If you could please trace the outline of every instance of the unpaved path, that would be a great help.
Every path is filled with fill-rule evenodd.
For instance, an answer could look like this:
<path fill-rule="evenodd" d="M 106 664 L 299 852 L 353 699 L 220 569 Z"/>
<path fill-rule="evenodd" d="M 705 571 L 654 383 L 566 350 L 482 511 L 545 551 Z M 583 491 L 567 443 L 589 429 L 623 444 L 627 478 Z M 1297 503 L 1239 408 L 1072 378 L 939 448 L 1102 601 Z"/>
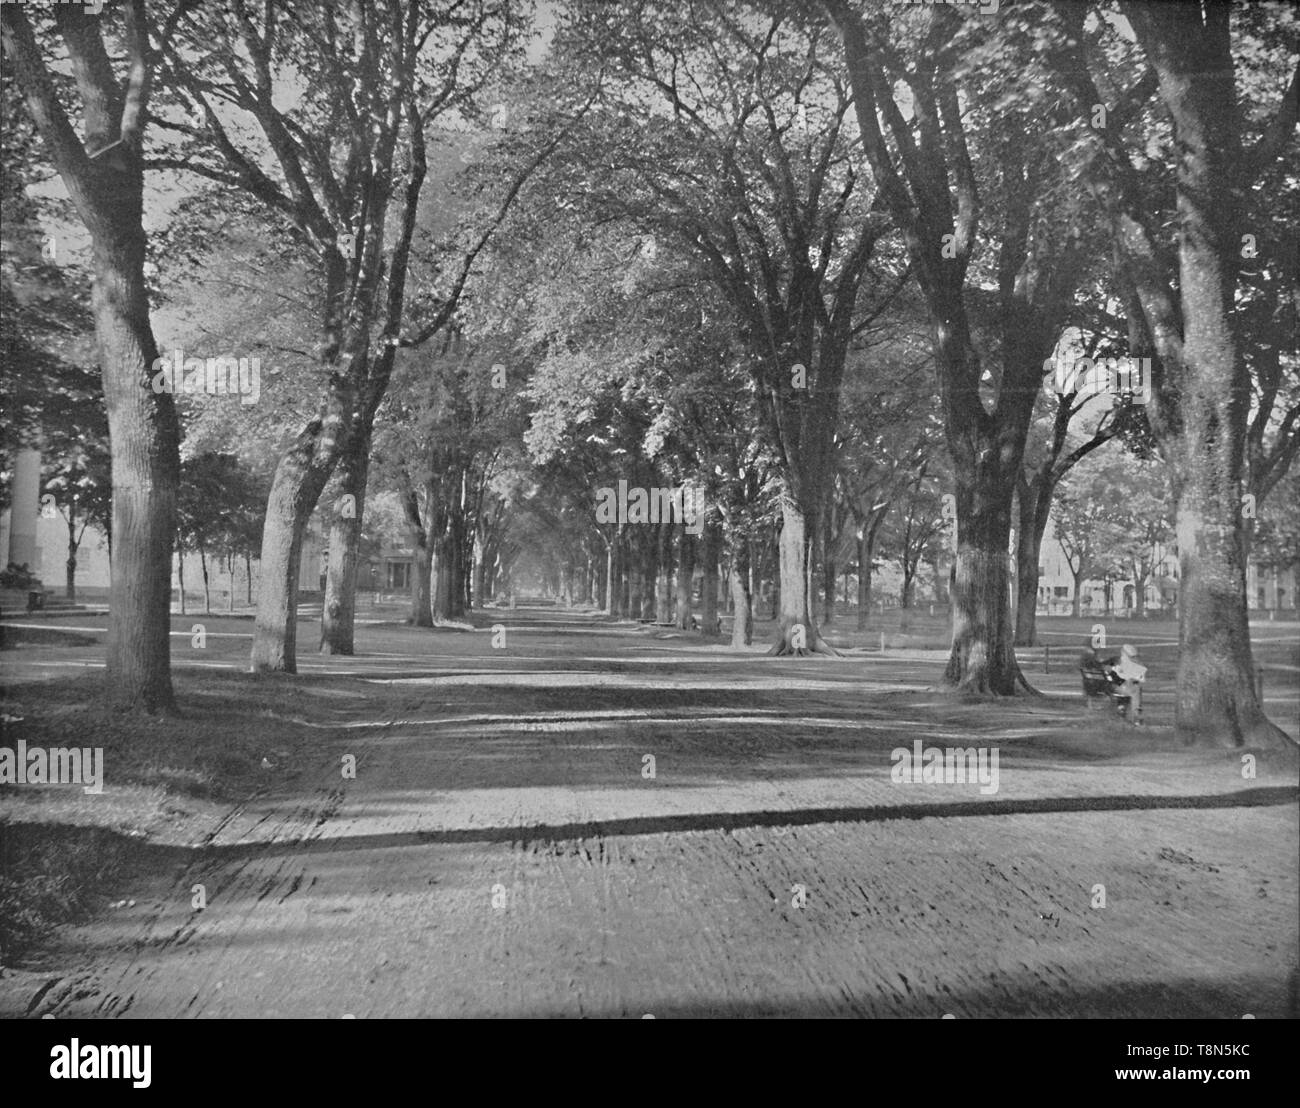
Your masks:
<path fill-rule="evenodd" d="M 909 661 L 740 659 L 673 640 L 516 614 L 510 652 L 492 651 L 486 633 L 463 636 L 451 651 L 411 656 L 402 629 L 375 641 L 386 657 L 317 660 L 330 676 L 303 675 L 319 697 L 321 742 L 302 762 L 296 788 L 231 811 L 201 847 L 159 844 L 156 877 L 133 893 L 136 905 L 68 933 L 59 967 L 4 998 L 2 1014 L 152 1017 L 616 1016 L 809 1015 L 942 1017 L 1279 1016 L 1294 1010 L 1300 858 L 1294 770 L 1264 759 L 1251 780 L 1233 755 L 1179 751 L 1159 735 L 1088 734 L 1078 704 L 1055 701 L 966 709 L 920 690 L 936 668 Z M 996 796 L 971 785 L 894 784 L 889 750 L 913 743 L 998 746 L 1001 776 Z M 343 778 L 343 757 L 356 758 L 356 779 Z M 191 906 L 201 884 L 207 907 Z"/>

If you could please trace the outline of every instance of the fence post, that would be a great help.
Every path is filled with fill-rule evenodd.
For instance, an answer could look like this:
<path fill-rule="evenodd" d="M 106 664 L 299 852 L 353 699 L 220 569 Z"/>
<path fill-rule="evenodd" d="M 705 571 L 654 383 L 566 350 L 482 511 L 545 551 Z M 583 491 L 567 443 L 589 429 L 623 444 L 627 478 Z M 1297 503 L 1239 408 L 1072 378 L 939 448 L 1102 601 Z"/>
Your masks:
<path fill-rule="evenodd" d="M 880 650 L 882 654 L 885 652 L 886 647 L 885 632 L 882 630 L 880 633 Z"/>
<path fill-rule="evenodd" d="M 1050 644 L 1044 644 L 1044 674 L 1050 673 Z"/>

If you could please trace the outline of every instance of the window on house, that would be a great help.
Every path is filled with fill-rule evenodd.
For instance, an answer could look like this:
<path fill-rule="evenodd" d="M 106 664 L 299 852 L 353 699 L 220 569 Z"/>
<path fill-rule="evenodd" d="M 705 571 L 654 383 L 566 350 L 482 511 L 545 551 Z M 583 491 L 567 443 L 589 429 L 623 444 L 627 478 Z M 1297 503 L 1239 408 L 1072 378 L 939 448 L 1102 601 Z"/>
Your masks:
<path fill-rule="evenodd" d="M 389 562 L 387 568 L 387 588 L 391 590 L 407 590 L 410 586 L 411 563 L 407 562 Z"/>

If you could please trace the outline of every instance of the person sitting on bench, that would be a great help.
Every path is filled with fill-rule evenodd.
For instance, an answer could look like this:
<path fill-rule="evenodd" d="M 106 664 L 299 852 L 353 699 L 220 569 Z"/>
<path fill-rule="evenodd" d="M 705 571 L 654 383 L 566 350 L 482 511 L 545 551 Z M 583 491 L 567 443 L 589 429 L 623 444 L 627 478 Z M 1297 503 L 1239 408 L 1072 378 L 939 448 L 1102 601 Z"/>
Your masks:
<path fill-rule="evenodd" d="M 1121 690 L 1122 680 L 1115 672 L 1120 656 L 1112 653 L 1102 654 L 1090 645 L 1085 647 L 1079 662 L 1084 695 L 1090 702 L 1100 698 L 1106 699 L 1121 715 L 1127 707 L 1127 700 Z"/>
<path fill-rule="evenodd" d="M 1141 686 L 1147 673 L 1147 668 L 1140 663 L 1136 647 L 1126 643 L 1122 648 L 1119 664 L 1113 668 L 1113 672 L 1123 683 L 1119 694 L 1128 698 L 1128 702 L 1126 718 L 1136 726 L 1142 726 L 1141 711 Z"/>
<path fill-rule="evenodd" d="M 690 620 L 692 630 L 702 630 L 703 626 L 703 621 L 700 613 L 692 613 Z M 722 618 L 720 614 L 715 617 L 714 634 L 721 634 L 722 624 Z"/>

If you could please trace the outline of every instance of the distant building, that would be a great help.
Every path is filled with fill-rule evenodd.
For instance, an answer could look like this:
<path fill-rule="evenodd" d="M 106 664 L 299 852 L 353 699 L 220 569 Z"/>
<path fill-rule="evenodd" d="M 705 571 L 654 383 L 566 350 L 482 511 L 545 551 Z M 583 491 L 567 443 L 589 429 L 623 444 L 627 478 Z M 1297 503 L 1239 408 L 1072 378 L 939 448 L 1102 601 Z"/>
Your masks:
<path fill-rule="evenodd" d="M 66 520 L 56 511 L 42 512 L 40 502 L 40 453 L 35 450 L 21 450 L 15 454 L 10 507 L 0 513 L 0 549 L 7 564 L 26 565 L 48 590 L 59 596 L 65 595 L 69 535 Z M 106 604 L 110 585 L 109 544 L 101 531 L 87 526 L 78 547 L 75 583 L 79 603 Z M 233 583 L 234 606 L 247 606 L 248 574 L 241 558 L 236 560 L 229 573 L 223 559 L 209 557 L 208 566 L 213 609 L 227 608 Z M 300 566 L 300 589 L 309 592 L 320 589 L 324 571 L 324 542 L 314 516 L 303 541 Z M 187 553 L 184 560 L 184 582 L 190 606 L 203 590 L 201 562 L 198 553 Z M 179 601 L 180 568 L 173 554 L 173 605 Z M 259 562 L 252 559 L 253 595 L 255 599 Z"/>
<path fill-rule="evenodd" d="M 1050 518 L 1040 552 L 1038 611 L 1055 615 L 1068 615 L 1073 610 L 1074 579 L 1063 549 L 1055 537 Z M 1249 607 L 1259 610 L 1296 609 L 1296 567 L 1281 571 L 1270 567 L 1261 567 L 1251 562 L 1247 569 L 1247 594 Z M 1109 612 L 1124 614 L 1137 610 L 1136 583 L 1130 579 L 1118 578 L 1107 580 L 1088 578 L 1081 583 L 1081 615 Z M 1177 551 L 1171 544 L 1163 550 L 1158 549 L 1154 571 L 1145 584 L 1145 606 L 1148 611 L 1172 613 L 1177 609 L 1179 570 Z"/>

